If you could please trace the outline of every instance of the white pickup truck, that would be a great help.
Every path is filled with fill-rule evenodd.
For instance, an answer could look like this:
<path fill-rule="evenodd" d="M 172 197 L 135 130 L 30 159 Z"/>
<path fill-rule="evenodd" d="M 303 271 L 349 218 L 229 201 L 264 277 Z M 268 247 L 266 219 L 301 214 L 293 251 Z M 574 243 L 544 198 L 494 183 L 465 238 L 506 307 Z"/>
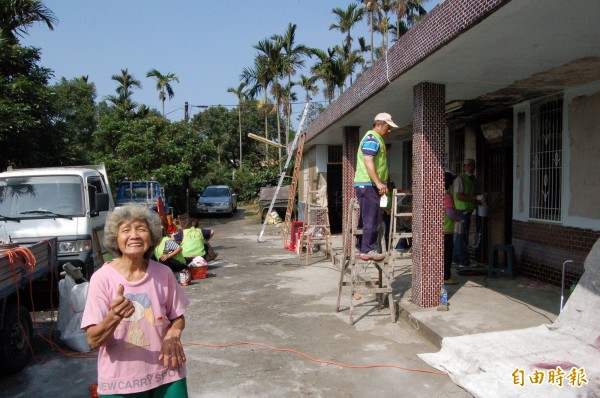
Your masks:
<path fill-rule="evenodd" d="M 0 173 L 0 241 L 7 243 L 32 244 L 55 237 L 58 239 L 57 249 L 59 272 L 64 264 L 68 262 L 77 267 L 81 267 L 84 276 L 88 279 L 98 266 L 102 232 L 108 211 L 115 209 L 104 165 L 92 166 L 58 167 L 23 169 L 15 169 Z"/>

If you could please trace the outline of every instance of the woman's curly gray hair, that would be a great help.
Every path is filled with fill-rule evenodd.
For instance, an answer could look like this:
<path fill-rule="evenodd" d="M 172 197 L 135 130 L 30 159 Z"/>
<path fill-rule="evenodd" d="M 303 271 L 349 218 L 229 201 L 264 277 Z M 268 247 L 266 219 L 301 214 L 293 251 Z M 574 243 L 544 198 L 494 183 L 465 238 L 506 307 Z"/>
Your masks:
<path fill-rule="evenodd" d="M 118 247 L 117 235 L 119 226 L 125 222 L 136 220 L 144 221 L 148 225 L 151 237 L 151 246 L 144 256 L 149 257 L 154 249 L 162 239 L 162 226 L 160 218 L 156 212 L 152 211 L 143 205 L 133 204 L 129 204 L 117 208 L 108 215 L 105 225 L 103 242 L 106 248 L 110 251 L 113 256 L 117 257 L 122 254 Z"/>

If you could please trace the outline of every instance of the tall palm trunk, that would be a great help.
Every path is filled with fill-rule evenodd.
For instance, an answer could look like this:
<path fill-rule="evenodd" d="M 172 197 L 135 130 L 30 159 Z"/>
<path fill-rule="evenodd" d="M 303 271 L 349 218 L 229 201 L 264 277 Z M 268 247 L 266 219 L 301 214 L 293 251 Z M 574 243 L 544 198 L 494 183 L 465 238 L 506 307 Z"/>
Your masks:
<path fill-rule="evenodd" d="M 263 108 L 265 115 L 265 137 L 268 141 L 269 138 L 268 133 L 268 119 L 267 108 L 268 110 L 267 103 L 267 95 L 266 90 L 265 88 L 264 103 L 264 110 Z M 268 144 L 265 143 L 265 147 L 266 155 L 265 154 L 267 165 L 269 161 L 269 149 Z"/>
<path fill-rule="evenodd" d="M 281 137 L 280 122 L 279 101 L 280 100 L 277 100 L 278 102 L 275 109 L 276 109 L 277 116 L 276 114 L 277 125 L 278 139 L 278 143 L 281 144 Z M 281 160 L 282 152 L 282 147 L 278 145 L 278 157 L 279 171 L 281 174 L 282 168 L 282 164 Z"/>
<path fill-rule="evenodd" d="M 239 135 L 239 163 L 240 169 L 242 166 L 242 133 L 241 114 L 241 105 L 238 105 L 238 115 Z"/>

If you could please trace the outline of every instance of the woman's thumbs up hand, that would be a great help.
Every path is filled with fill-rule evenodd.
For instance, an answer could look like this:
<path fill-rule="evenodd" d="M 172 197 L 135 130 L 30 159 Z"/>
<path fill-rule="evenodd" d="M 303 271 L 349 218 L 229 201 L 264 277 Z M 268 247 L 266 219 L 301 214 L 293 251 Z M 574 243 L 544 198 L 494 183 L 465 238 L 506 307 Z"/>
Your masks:
<path fill-rule="evenodd" d="M 135 311 L 135 307 L 133 305 L 131 301 L 124 297 L 124 286 L 120 284 L 118 288 L 117 295 L 111 302 L 111 310 L 118 316 L 122 319 L 127 318 L 133 315 Z"/>

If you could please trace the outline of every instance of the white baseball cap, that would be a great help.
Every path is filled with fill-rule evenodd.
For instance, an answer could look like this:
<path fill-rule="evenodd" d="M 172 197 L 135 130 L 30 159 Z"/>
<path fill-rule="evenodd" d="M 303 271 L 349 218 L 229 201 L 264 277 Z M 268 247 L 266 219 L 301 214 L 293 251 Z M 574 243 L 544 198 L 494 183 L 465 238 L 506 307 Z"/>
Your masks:
<path fill-rule="evenodd" d="M 391 115 L 387 113 L 380 113 L 376 115 L 374 120 L 377 121 L 382 121 L 386 123 L 390 126 L 396 128 L 398 128 L 398 125 L 395 124 L 392 119 Z"/>

